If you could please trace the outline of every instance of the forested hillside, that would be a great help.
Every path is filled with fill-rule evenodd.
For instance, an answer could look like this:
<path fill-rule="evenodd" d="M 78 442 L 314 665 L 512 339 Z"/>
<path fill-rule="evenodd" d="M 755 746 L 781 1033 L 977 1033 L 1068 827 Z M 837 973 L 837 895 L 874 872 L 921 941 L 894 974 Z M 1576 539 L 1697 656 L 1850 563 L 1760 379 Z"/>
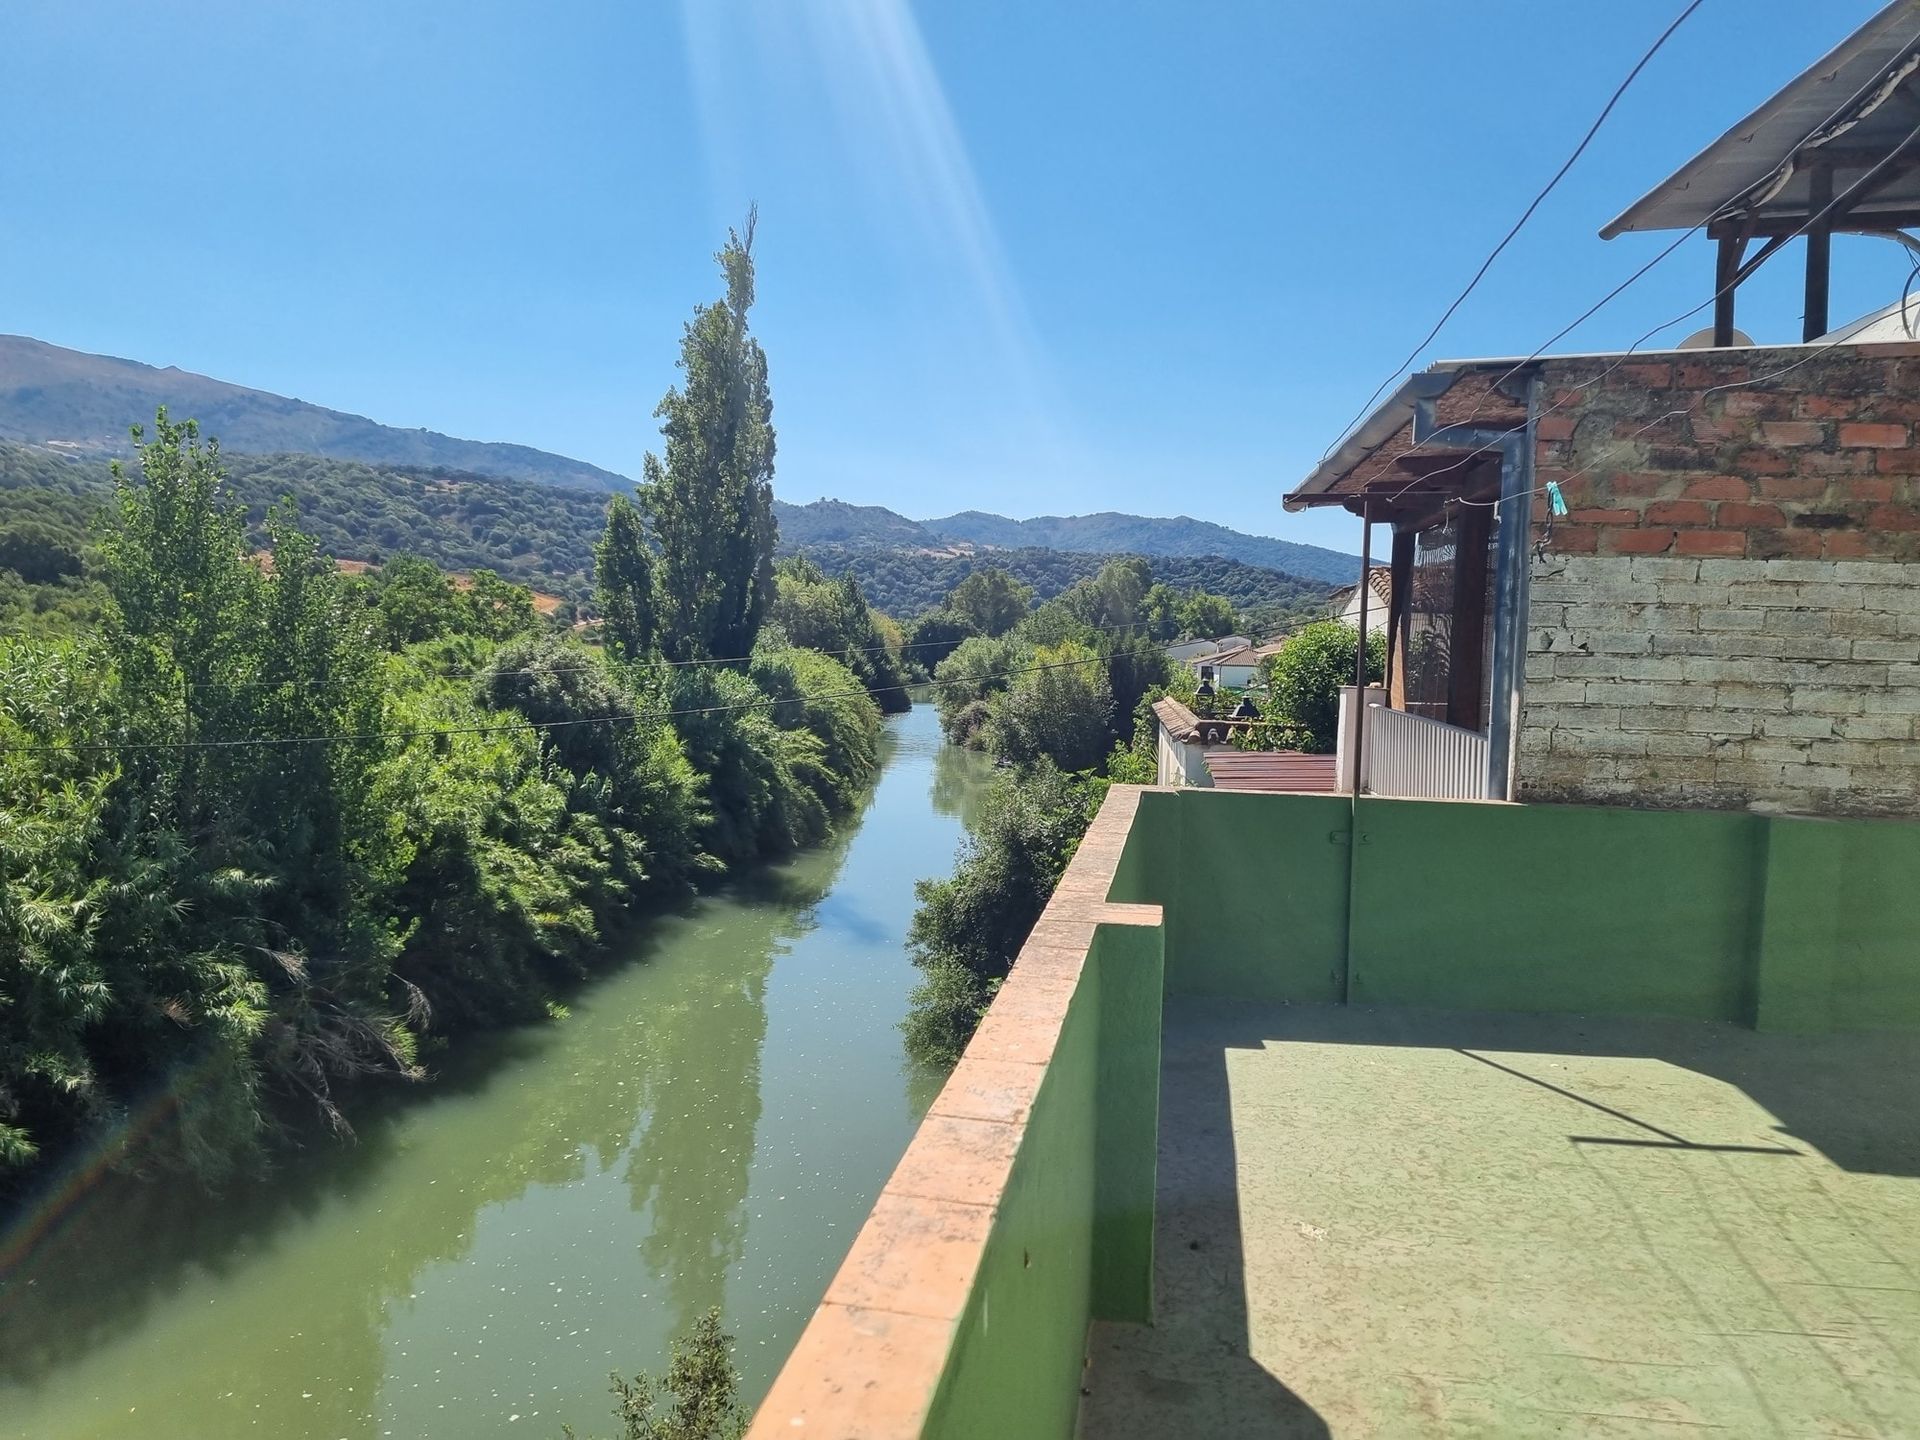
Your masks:
<path fill-rule="evenodd" d="M 285 496 L 294 497 L 300 525 L 324 555 L 379 564 L 399 554 L 417 555 L 450 572 L 491 569 L 506 579 L 589 606 L 592 601 L 592 553 L 605 521 L 606 493 L 535 485 L 454 471 L 364 464 L 309 455 L 226 455 L 230 491 L 244 506 L 255 546 L 266 548 L 268 511 Z M 776 504 L 781 554 L 806 554 L 831 575 L 853 572 L 876 607 L 905 621 L 936 607 L 958 582 L 986 563 L 1005 568 L 1045 600 L 1096 572 L 1113 556 L 1033 547 L 976 553 L 962 545 L 929 550 L 912 544 L 913 524 L 884 509 L 820 503 L 802 508 Z M 105 460 L 68 460 L 44 450 L 0 442 L 0 624 L 27 605 L 85 605 L 77 598 L 90 518 L 112 485 Z M 1155 576 L 1177 588 L 1224 595 L 1266 629 L 1319 610 L 1326 584 L 1215 556 L 1152 557 Z M 899 544 L 822 543 L 819 536 L 836 531 L 855 535 L 890 534 Z M 63 586 L 58 593 L 29 595 L 21 584 Z"/>
<path fill-rule="evenodd" d="M 415 554 L 446 570 L 467 571 L 488 568 L 519 583 L 581 601 L 591 593 L 592 548 L 605 520 L 605 492 L 541 486 L 448 470 L 376 466 L 309 455 L 228 455 L 224 457 L 231 492 L 245 506 L 254 540 L 264 546 L 266 513 L 285 495 L 295 498 L 301 526 L 325 554 L 377 564 L 399 553 Z M 112 485 L 105 460 L 66 460 L 44 450 L 0 443 L 0 536 L 25 523 L 44 523 L 49 506 L 59 511 L 74 547 L 83 542 L 88 516 Z"/>
<path fill-rule="evenodd" d="M 1043 516 L 1019 521 L 974 510 L 918 523 L 923 531 L 940 540 L 1008 548 L 1042 548 L 1091 553 L 1136 553 L 1154 556 L 1222 556 L 1254 565 L 1333 584 L 1349 583 L 1357 571 L 1358 557 L 1321 547 L 1250 534 L 1185 516 L 1162 518 L 1108 512 L 1079 516 Z"/>
<path fill-rule="evenodd" d="M 1033 548 L 953 554 L 871 548 L 818 547 L 807 551 L 814 562 L 830 573 L 852 573 L 876 608 L 905 619 L 938 607 L 945 595 L 974 571 L 991 567 L 1007 571 L 1044 601 L 1095 575 L 1116 556 Z M 1263 630 L 1283 629 L 1291 621 L 1318 615 L 1325 610 L 1326 585 L 1219 557 L 1154 557 L 1149 558 L 1154 579 L 1180 590 L 1197 590 L 1224 596 Z"/>
<path fill-rule="evenodd" d="M 552 485 L 604 490 L 628 486 L 626 478 L 587 463 L 518 444 L 470 441 L 423 429 L 388 426 L 367 418 L 178 369 L 68 349 L 25 336 L 0 336 L 0 437 L 38 444 L 52 443 L 86 454 L 129 455 L 128 427 L 147 420 L 162 406 L 220 436 L 229 454 L 301 452 L 382 464 L 452 468 Z"/>

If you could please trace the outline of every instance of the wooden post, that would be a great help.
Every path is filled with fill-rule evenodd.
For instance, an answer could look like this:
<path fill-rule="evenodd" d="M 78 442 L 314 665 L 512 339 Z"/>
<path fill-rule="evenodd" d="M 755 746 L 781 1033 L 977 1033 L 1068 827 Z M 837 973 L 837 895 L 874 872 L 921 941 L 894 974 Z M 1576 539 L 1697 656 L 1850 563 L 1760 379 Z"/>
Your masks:
<path fill-rule="evenodd" d="M 1368 613 L 1370 596 L 1371 548 L 1371 520 L 1367 503 L 1363 499 L 1361 509 L 1363 524 L 1358 621 L 1360 639 L 1357 651 L 1354 683 L 1363 690 L 1369 684 L 1366 670 Z"/>
<path fill-rule="evenodd" d="M 1487 606 L 1487 587 L 1492 511 L 1484 506 L 1465 506 L 1460 518 L 1456 544 L 1451 645 L 1449 668 L 1448 722 L 1466 729 L 1480 730 L 1483 693 Z"/>
<path fill-rule="evenodd" d="M 1410 641 L 1410 620 L 1413 569 L 1417 536 L 1413 531 L 1402 532 L 1396 529 L 1393 538 L 1391 557 L 1389 611 L 1387 630 L 1386 682 L 1389 706 L 1404 711 L 1407 701 L 1407 652 Z"/>
<path fill-rule="evenodd" d="M 1737 236 L 1723 236 L 1718 242 L 1716 261 L 1713 343 L 1715 347 L 1727 347 L 1733 344 L 1735 301 L 1740 264 L 1746 242 Z"/>
<path fill-rule="evenodd" d="M 1829 330 L 1829 292 L 1832 230 L 1831 217 L 1821 215 L 1831 206 L 1833 198 L 1833 175 L 1830 166 L 1817 166 L 1810 174 L 1810 213 L 1814 217 L 1806 236 L 1806 264 L 1803 324 L 1803 341 L 1814 341 Z"/>

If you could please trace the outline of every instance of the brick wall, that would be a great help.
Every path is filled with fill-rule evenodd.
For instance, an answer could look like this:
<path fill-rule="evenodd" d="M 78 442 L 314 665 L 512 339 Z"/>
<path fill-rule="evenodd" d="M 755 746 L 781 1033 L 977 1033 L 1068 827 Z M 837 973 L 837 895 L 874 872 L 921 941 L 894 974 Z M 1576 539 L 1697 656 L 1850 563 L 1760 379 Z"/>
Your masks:
<path fill-rule="evenodd" d="M 1920 344 L 1844 348 L 1811 357 L 1806 350 L 1747 350 L 1652 357 L 1617 366 L 1606 360 L 1551 361 L 1544 371 L 1538 481 L 1560 480 L 1572 513 L 1537 526 L 1519 775 L 1521 798 L 1768 808 L 1838 814 L 1920 814 Z"/>

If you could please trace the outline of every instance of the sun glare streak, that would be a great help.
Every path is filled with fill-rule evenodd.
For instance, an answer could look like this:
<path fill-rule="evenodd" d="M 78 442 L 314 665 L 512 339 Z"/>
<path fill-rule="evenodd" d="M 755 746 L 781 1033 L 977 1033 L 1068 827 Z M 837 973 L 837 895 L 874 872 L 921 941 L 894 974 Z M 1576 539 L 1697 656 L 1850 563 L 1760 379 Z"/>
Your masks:
<path fill-rule="evenodd" d="M 742 159 L 740 96 L 782 92 L 789 101 L 811 91 L 835 113 L 843 155 L 832 162 L 843 173 L 833 179 L 868 196 L 875 236 L 904 249 L 928 290 L 966 295 L 957 313 L 972 317 L 975 334 L 953 337 L 975 352 L 1003 398 L 998 425 L 1020 431 L 1020 446 L 1032 462 L 1061 473 L 1070 451 L 1061 421 L 1067 408 L 1001 241 L 951 105 L 907 0 L 805 0 L 779 6 L 717 4 L 712 0 L 682 0 L 683 32 L 712 181 L 737 189 Z"/>

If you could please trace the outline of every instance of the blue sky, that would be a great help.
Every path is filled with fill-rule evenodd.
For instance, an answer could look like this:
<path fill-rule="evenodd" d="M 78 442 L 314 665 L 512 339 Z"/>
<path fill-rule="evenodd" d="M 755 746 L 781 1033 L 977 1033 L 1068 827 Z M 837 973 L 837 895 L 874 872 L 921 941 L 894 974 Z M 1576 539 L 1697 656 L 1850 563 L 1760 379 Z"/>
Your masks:
<path fill-rule="evenodd" d="M 11 0 L 0 14 L 0 330 L 194 370 L 410 426 L 536 445 L 637 475 L 690 305 L 718 291 L 710 254 L 752 198 L 761 206 L 759 331 L 772 361 L 782 498 L 837 497 L 925 517 L 973 507 L 1019 516 L 1107 509 L 1194 515 L 1253 531 L 1354 549 L 1358 523 L 1343 515 L 1285 516 L 1279 504 L 1543 182 L 1682 0 L 1563 5 L 1536 0 L 1053 4 L 884 0 L 336 0 L 298 7 L 247 0 Z M 1708 0 L 1644 72 L 1593 146 L 1429 353 L 1523 355 L 1667 242 L 1661 235 L 1599 242 L 1596 229 L 1879 8 L 1875 0 Z M 1560 348 L 1617 349 L 1711 293 L 1710 247 L 1696 238 Z M 1908 265 L 1888 242 L 1836 240 L 1835 321 L 1896 299 Z M 1797 252 L 1743 288 L 1741 323 L 1761 340 L 1798 340 Z"/>

